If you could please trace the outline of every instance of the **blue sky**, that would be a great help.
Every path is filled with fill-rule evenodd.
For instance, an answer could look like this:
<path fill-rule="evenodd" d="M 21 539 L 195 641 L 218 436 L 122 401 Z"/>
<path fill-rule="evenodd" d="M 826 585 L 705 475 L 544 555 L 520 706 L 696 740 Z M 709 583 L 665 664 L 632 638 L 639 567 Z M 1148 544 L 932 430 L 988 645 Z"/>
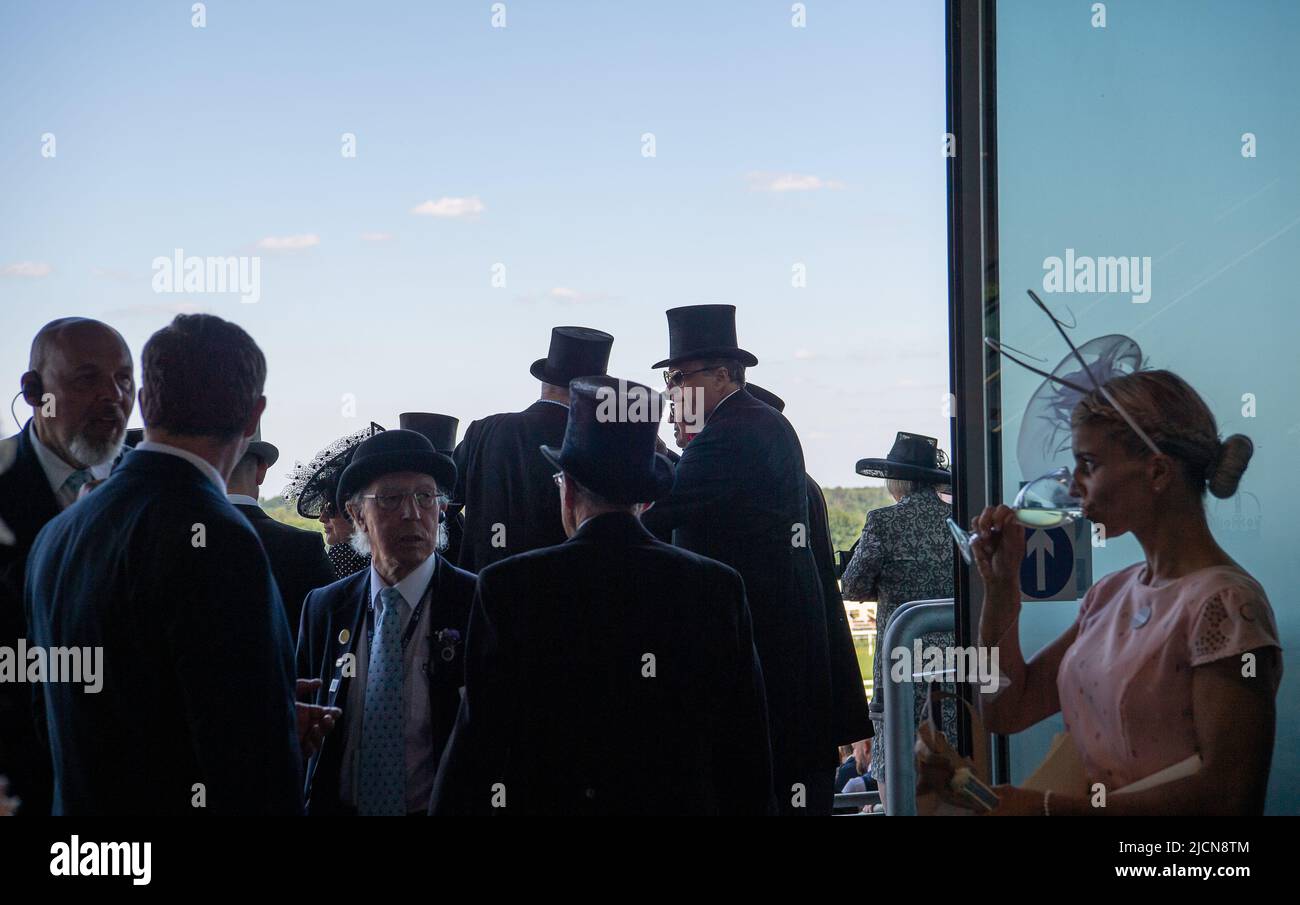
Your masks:
<path fill-rule="evenodd" d="M 814 478 L 829 485 L 869 483 L 852 471 L 858 457 L 884 454 L 899 428 L 935 435 L 947 446 L 946 272 L 943 3 L 811 2 L 805 28 L 791 27 L 791 3 L 508 2 L 505 28 L 491 28 L 491 3 L 208 3 L 206 28 L 192 28 L 190 3 L 8 3 L 0 11 L 0 190 L 6 214 L 0 222 L 0 363 L 15 393 L 33 331 L 54 317 L 75 313 L 102 318 L 122 330 L 134 352 L 179 310 L 207 310 L 243 324 L 271 362 L 263 434 L 283 451 L 263 491 L 277 493 L 291 464 L 371 419 L 393 427 L 401 410 L 441 411 L 462 419 L 525 407 L 538 393 L 527 364 L 544 354 L 551 326 L 578 323 L 614 334 L 611 374 L 659 384 L 649 365 L 667 349 L 666 308 L 705 301 L 737 304 L 741 343 L 761 360 L 749 376 L 784 397 Z M 180 247 L 189 255 L 260 255 L 261 299 L 249 306 L 232 294 L 160 295 L 151 290 L 151 261 Z M 340 154 L 342 133 L 356 135 L 356 158 Z M 461 216 L 413 214 L 425 202 Z M 806 266 L 806 288 L 790 285 L 795 264 Z M 56 156 L 41 156 L 43 134 L 55 135 Z M 356 397 L 356 418 L 342 416 L 343 395 Z M 490 285 L 497 263 L 505 265 L 506 287 Z M 646 132 L 654 133 L 655 157 L 641 154 Z"/>

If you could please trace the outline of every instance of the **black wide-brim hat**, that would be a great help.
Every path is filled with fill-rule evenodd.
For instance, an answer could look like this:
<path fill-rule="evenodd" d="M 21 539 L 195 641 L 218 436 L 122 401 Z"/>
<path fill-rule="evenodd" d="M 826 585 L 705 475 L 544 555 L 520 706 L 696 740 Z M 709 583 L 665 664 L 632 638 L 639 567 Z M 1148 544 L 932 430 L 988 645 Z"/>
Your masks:
<path fill-rule="evenodd" d="M 427 438 L 435 450 L 445 455 L 451 455 L 455 448 L 459 421 L 456 417 L 439 413 L 409 412 L 399 414 L 399 429 L 411 430 L 421 434 Z"/>
<path fill-rule="evenodd" d="M 596 329 L 578 326 L 553 327 L 547 356 L 534 362 L 529 369 L 532 376 L 541 381 L 558 386 L 568 386 L 570 381 L 578 377 L 606 374 L 614 336 Z"/>
<path fill-rule="evenodd" d="M 666 457 L 656 451 L 656 440 L 663 408 L 662 394 L 642 384 L 607 376 L 577 378 L 570 383 L 570 406 L 563 443 L 559 450 L 543 444 L 539 450 L 552 465 L 569 474 L 580 484 L 612 503 L 623 504 L 650 502 L 660 499 L 671 491 L 674 474 L 672 465 Z"/>
<path fill-rule="evenodd" d="M 322 450 L 306 465 L 297 465 L 283 494 L 287 500 L 296 500 L 296 510 L 301 517 L 312 519 L 319 519 L 327 504 L 334 504 L 339 477 L 350 462 L 352 455 L 362 441 L 386 430 L 380 425 L 372 421 L 366 428 L 338 439 Z"/>
<path fill-rule="evenodd" d="M 725 304 L 702 304 L 669 309 L 666 313 L 669 329 L 669 357 L 653 364 L 651 368 L 660 368 L 685 360 L 722 358 L 735 360 L 747 367 L 757 365 L 759 360 L 751 353 L 738 347 L 735 320 L 736 306 Z"/>
<path fill-rule="evenodd" d="M 398 429 L 380 433 L 362 442 L 356 449 L 349 464 L 342 474 L 336 493 L 336 504 L 341 511 L 346 501 L 377 478 L 395 472 L 415 472 L 430 475 L 437 483 L 440 492 L 450 493 L 456 484 L 457 469 L 451 458 L 436 451 L 426 437 L 414 431 Z"/>
<path fill-rule="evenodd" d="M 938 439 L 899 431 L 886 459 L 868 458 L 859 460 L 856 465 L 857 474 L 869 477 L 916 481 L 950 487 L 951 473 L 947 467 L 947 459 L 943 451 L 937 448 Z"/>

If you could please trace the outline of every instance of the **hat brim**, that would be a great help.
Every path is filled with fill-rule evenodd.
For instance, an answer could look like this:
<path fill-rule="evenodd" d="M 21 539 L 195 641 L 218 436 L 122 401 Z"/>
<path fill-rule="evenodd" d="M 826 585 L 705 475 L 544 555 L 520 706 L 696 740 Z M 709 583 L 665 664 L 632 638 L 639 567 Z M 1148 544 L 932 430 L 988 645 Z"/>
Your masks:
<path fill-rule="evenodd" d="M 567 375 L 556 372 L 548 368 L 548 361 L 545 357 L 535 361 L 530 367 L 530 374 L 539 381 L 567 388 L 571 380 L 578 377 L 595 376 L 604 376 L 604 371 L 592 374 L 581 374 Z"/>
<path fill-rule="evenodd" d="M 261 459 L 269 467 L 273 466 L 277 461 L 280 455 L 278 448 L 269 442 L 261 441 L 251 441 L 247 449 L 247 453 L 251 453 Z"/>
<path fill-rule="evenodd" d="M 951 485 L 951 472 L 947 470 L 893 462 L 886 459 L 867 458 L 858 461 L 855 468 L 858 475 L 877 478 L 918 481 L 941 485 Z"/>
<path fill-rule="evenodd" d="M 605 469 L 589 474 L 579 465 L 566 466 L 560 461 L 561 450 L 542 444 L 540 450 L 545 459 L 558 470 L 570 473 L 579 483 L 613 503 L 626 504 L 654 502 L 668 495 L 671 491 L 674 479 L 674 470 L 671 461 L 659 452 L 654 453 L 653 473 L 637 475 L 637 480 L 623 486 L 614 486 L 609 483 L 611 473 Z"/>
<path fill-rule="evenodd" d="M 745 368 L 758 365 L 758 359 L 751 353 L 737 347 L 718 347 L 689 351 L 657 362 L 651 365 L 652 369 L 664 367 L 683 361 L 702 359 L 724 358 L 738 360 Z"/>
<path fill-rule="evenodd" d="M 368 456 L 359 461 L 352 462 L 343 473 L 339 481 L 335 498 L 336 505 L 341 511 L 347 499 L 379 477 L 387 474 L 410 471 L 429 475 L 436 481 L 440 492 L 450 495 L 456 485 L 457 469 L 452 459 L 440 453 L 429 450 L 393 450 Z"/>

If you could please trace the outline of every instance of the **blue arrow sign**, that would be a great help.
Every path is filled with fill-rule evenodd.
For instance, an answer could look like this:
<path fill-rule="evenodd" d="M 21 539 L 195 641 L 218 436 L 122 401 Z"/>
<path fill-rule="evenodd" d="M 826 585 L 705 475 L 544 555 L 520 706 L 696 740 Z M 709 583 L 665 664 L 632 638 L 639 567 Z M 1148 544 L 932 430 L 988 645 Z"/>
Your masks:
<path fill-rule="evenodd" d="M 1072 536 L 1065 529 L 1060 527 L 1049 529 L 1031 529 L 1026 542 L 1026 555 L 1021 567 L 1021 585 L 1023 596 L 1034 599 L 1050 599 L 1056 597 L 1066 586 L 1074 575 L 1075 561 Z"/>

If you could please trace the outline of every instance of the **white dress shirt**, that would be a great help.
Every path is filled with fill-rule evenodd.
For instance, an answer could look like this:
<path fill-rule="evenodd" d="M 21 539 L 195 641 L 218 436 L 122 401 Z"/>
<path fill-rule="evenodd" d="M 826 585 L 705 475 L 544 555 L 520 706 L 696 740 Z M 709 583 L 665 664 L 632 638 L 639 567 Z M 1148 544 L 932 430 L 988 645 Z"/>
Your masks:
<path fill-rule="evenodd" d="M 28 426 L 29 438 L 39 463 L 61 508 L 66 508 L 76 501 L 77 492 L 65 487 L 68 478 L 78 469 L 65 461 L 42 443 L 37 434 L 34 421 Z M 109 462 L 92 466 L 86 469 L 94 480 L 101 480 L 107 478 L 111 472 L 113 462 Z"/>
<path fill-rule="evenodd" d="M 248 495 L 232 493 L 227 493 L 227 499 L 233 505 L 253 506 L 260 508 L 260 502 L 256 499 Z"/>
<path fill-rule="evenodd" d="M 437 753 L 433 751 L 431 711 L 426 667 L 431 657 L 429 637 L 430 586 L 437 563 L 436 552 L 395 585 L 405 603 L 405 614 L 400 633 L 405 637 L 410 617 L 422 598 L 425 602 L 415 633 L 403 650 L 403 693 L 407 812 L 425 813 L 430 801 L 437 764 Z M 350 714 L 340 774 L 340 800 L 355 807 L 364 716 L 364 705 L 371 641 L 368 619 L 363 619 L 356 649 L 356 673 L 349 686 L 345 707 Z M 379 593 L 389 586 L 371 564 L 368 596 L 375 609 L 375 625 L 379 623 L 385 605 Z"/>
<path fill-rule="evenodd" d="M 134 448 L 138 451 L 162 453 L 177 456 L 191 463 L 218 488 L 223 497 L 226 493 L 226 485 L 225 480 L 213 465 L 205 459 L 192 452 L 167 444 L 151 441 L 143 441 Z"/>

